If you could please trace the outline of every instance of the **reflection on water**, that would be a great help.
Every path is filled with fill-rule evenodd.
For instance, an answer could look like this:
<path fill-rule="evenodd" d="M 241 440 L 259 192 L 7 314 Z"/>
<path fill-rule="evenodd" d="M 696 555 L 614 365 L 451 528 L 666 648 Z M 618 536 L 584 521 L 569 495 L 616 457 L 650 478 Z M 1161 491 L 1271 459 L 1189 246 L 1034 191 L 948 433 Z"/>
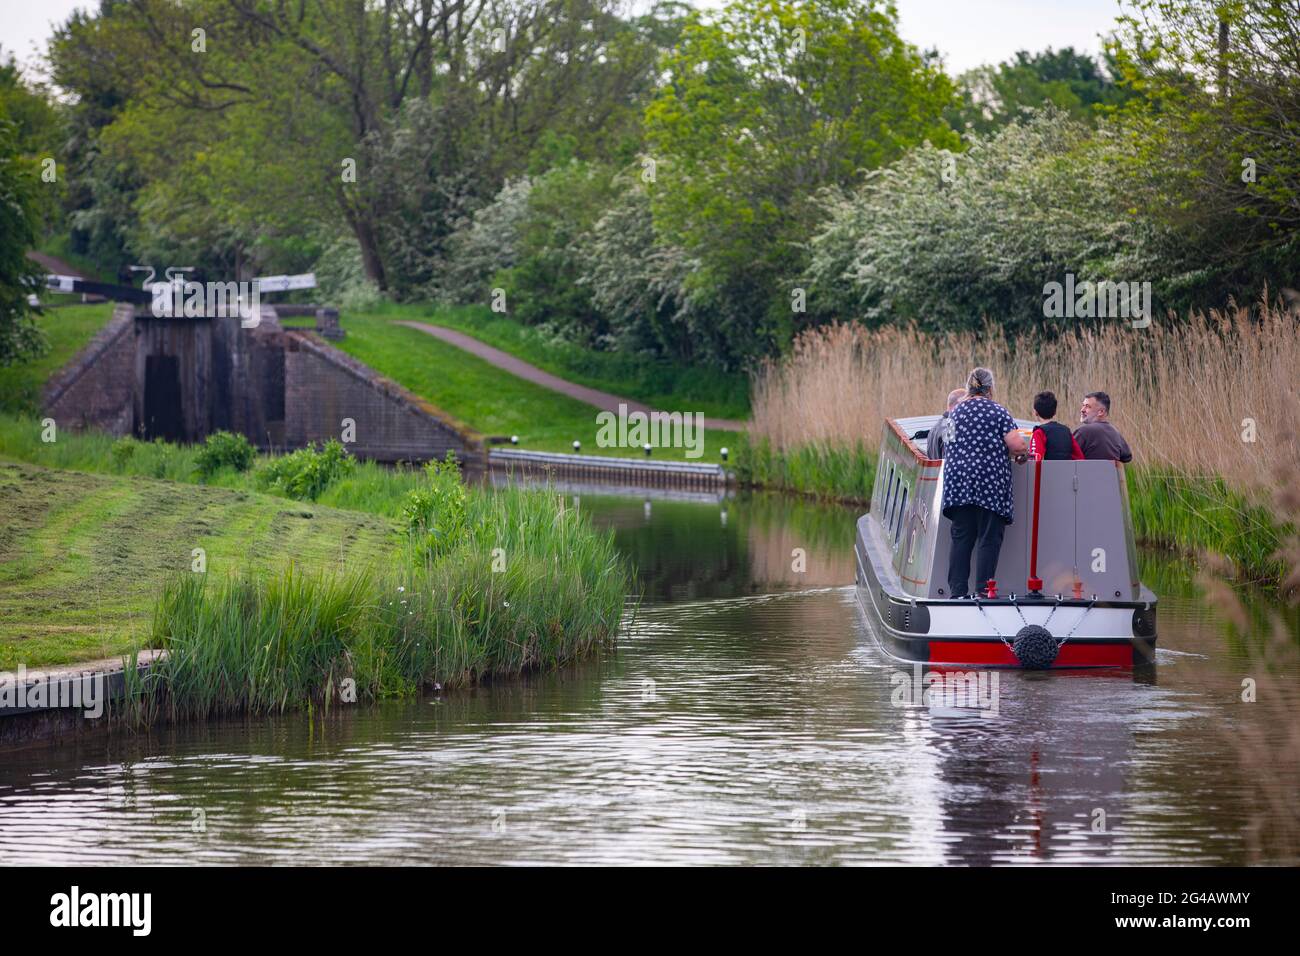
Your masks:
<path fill-rule="evenodd" d="M 853 523 L 848 511 L 770 495 L 720 498 L 708 503 L 680 499 L 624 498 L 579 496 L 578 500 L 601 524 L 613 528 L 619 550 L 630 557 L 638 571 L 646 603 L 678 602 L 844 585 L 854 580 Z"/>
<path fill-rule="evenodd" d="M 1232 728 L 1253 716 L 1238 700 L 1245 652 L 1228 644 L 1191 594 L 1162 594 L 1161 645 L 1155 670 L 1061 674 L 999 673 L 997 714 L 899 703 L 898 687 L 916 675 L 878 649 L 852 590 L 852 515 L 844 510 L 766 497 L 678 499 L 596 495 L 568 488 L 639 565 L 645 602 L 616 653 L 559 672 L 420 701 L 385 703 L 313 723 L 302 717 L 165 729 L 141 737 L 91 741 L 69 751 L 33 750 L 6 755 L 0 765 L 0 863 L 108 861 L 294 863 L 818 863 L 1249 862 L 1246 834 L 1255 810 L 1233 745 Z"/>

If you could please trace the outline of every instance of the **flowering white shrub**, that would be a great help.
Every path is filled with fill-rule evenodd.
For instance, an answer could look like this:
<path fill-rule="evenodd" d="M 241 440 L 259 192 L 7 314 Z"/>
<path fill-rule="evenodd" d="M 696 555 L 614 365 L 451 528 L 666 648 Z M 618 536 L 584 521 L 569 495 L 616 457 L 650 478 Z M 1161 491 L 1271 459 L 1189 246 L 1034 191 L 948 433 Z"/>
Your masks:
<path fill-rule="evenodd" d="M 952 153 L 926 145 L 873 174 L 855 191 L 827 190 L 820 199 L 828 218 L 811 239 L 810 308 L 824 318 L 860 319 L 872 324 L 912 320 L 927 328 L 975 328 L 987 318 L 1012 326 L 1043 324 L 1044 286 L 1071 272 L 1081 280 L 1143 281 L 1171 275 L 1164 234 L 1135 197 L 1144 185 L 1128 159 L 1124 130 L 1103 124 L 1095 130 L 1057 110 L 1047 108 L 988 137 L 971 136 L 965 153 Z"/>

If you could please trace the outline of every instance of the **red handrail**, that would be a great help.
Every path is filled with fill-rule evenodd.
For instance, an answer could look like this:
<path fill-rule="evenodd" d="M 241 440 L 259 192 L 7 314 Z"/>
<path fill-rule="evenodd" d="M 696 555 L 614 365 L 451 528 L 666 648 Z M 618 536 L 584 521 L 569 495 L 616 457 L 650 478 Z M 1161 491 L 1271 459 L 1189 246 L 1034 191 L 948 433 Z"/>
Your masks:
<path fill-rule="evenodd" d="M 1034 499 L 1032 525 L 1031 557 L 1027 587 L 1028 591 L 1034 594 L 1041 594 L 1043 583 L 1037 576 L 1036 562 L 1037 558 L 1039 523 L 1039 505 L 1040 499 L 1042 459 L 1035 459 Z"/>

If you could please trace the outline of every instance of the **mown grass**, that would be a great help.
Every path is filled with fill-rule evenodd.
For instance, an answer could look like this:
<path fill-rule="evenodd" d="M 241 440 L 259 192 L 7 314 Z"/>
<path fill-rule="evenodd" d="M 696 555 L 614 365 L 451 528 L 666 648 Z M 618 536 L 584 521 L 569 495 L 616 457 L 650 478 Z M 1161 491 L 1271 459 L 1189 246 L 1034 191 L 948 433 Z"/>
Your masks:
<path fill-rule="evenodd" d="M 547 336 L 544 332 L 482 306 L 440 306 L 425 304 L 388 304 L 360 315 L 348 314 L 342 318 L 346 327 L 356 318 L 378 318 L 388 321 L 418 321 L 458 330 L 567 380 L 630 398 L 664 410 L 698 411 L 708 417 L 746 419 L 749 413 L 749 381 L 747 375 L 684 365 L 635 354 L 599 351 Z"/>
<path fill-rule="evenodd" d="M 292 560 L 304 569 L 325 570 L 344 564 L 384 562 L 396 547 L 395 523 L 379 517 L 231 489 L 205 489 L 142 477 L 126 478 L 47 469 L 0 459 L 0 670 L 68 663 L 123 655 L 147 635 L 154 602 L 169 575 L 191 571 L 196 547 L 203 550 L 207 575 L 224 575 L 237 570 L 258 573 Z"/>
<path fill-rule="evenodd" d="M 0 366 L 0 412 L 34 414 L 39 411 L 41 391 L 49 378 L 76 355 L 112 317 L 113 303 L 90 305 L 73 305 L 47 309 L 45 313 L 37 318 L 37 323 L 44 333 L 49 347 L 45 353 L 33 360 L 12 366 Z"/>
<path fill-rule="evenodd" d="M 521 379 L 421 331 L 393 323 L 396 318 L 428 318 L 414 314 L 401 313 L 377 315 L 350 315 L 345 318 L 346 338 L 336 344 L 345 351 L 486 436 L 519 436 L 521 449 L 571 452 L 574 439 L 581 443 L 581 453 L 621 457 L 638 457 L 643 453 L 633 448 L 601 448 L 596 445 L 598 409 Z M 733 433 L 705 430 L 702 458 L 689 460 L 718 462 L 720 449 L 735 443 Z M 654 457 L 669 460 L 686 460 L 686 448 L 657 447 Z"/>

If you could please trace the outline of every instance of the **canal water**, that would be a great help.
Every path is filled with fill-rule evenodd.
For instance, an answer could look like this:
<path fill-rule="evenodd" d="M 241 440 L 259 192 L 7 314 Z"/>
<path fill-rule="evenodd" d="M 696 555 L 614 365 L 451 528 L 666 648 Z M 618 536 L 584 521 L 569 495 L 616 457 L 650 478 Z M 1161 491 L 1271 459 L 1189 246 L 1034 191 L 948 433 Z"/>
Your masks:
<path fill-rule="evenodd" d="M 417 700 L 363 707 L 323 720 L 298 716 L 191 726 L 0 755 L 0 865 L 43 863 L 789 864 L 1294 863 L 1294 780 L 1283 779 L 1273 756 L 1289 745 L 1300 698 L 1296 673 L 1269 678 L 1260 660 L 1266 607 L 1246 639 L 1230 638 L 1180 566 L 1144 553 L 1144 577 L 1161 595 L 1158 665 L 1146 671 L 1049 674 L 1001 672 L 989 701 L 924 700 L 922 677 L 882 653 L 854 596 L 851 510 L 776 497 L 636 493 L 567 488 L 638 567 L 642 603 L 615 650 L 558 672 Z M 1258 700 L 1243 703 L 1243 682 L 1252 680 Z"/>

